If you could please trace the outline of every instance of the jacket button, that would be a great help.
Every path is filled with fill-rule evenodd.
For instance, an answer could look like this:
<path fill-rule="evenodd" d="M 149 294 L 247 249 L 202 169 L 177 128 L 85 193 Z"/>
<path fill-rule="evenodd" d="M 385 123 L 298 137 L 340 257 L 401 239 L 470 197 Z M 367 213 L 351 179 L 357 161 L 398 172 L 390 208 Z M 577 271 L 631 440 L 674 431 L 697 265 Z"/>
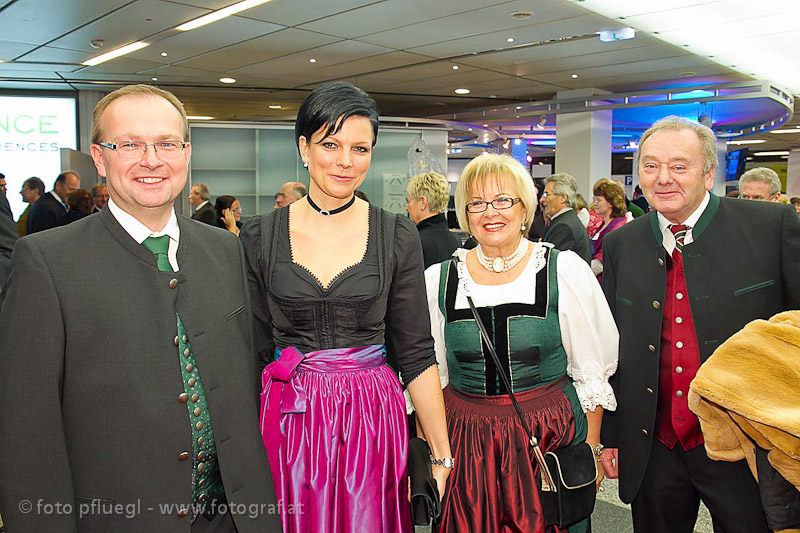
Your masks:
<path fill-rule="evenodd" d="M 654 396 L 654 391 L 653 389 L 648 387 L 646 390 L 647 394 L 651 396 Z"/>
<path fill-rule="evenodd" d="M 649 432 L 645 429 L 641 429 L 641 435 L 645 437 L 649 436 Z"/>
<path fill-rule="evenodd" d="M 178 459 L 182 461 L 187 460 L 190 456 L 189 452 L 183 452 L 179 454 Z"/>
<path fill-rule="evenodd" d="M 179 283 L 177 279 L 174 278 L 169 281 L 169 288 L 171 289 L 175 289 L 177 288 Z"/>
<path fill-rule="evenodd" d="M 189 399 L 189 397 L 188 393 L 184 393 L 186 392 L 182 393 L 178 396 L 178 401 L 181 403 L 187 403 Z"/>
<path fill-rule="evenodd" d="M 659 266 L 663 267 L 665 263 L 663 259 L 659 258 L 658 261 Z"/>
<path fill-rule="evenodd" d="M 654 301 L 653 300 L 652 305 L 655 309 L 660 309 L 661 307 L 661 306 L 660 302 L 656 301 Z"/>
<path fill-rule="evenodd" d="M 675 369 L 675 371 L 678 375 L 679 374 L 683 372 L 683 368 L 681 366 L 677 366 Z"/>
<path fill-rule="evenodd" d="M 199 394 L 196 393 L 192 395 L 191 399 L 192 403 L 196 403 L 200 398 Z"/>
<path fill-rule="evenodd" d="M 684 395 L 683 391 L 678 390 L 677 392 L 676 390 L 676 396 L 678 397 L 682 397 Z"/>
<path fill-rule="evenodd" d="M 657 352 L 656 351 L 656 347 L 654 345 L 650 344 L 648 347 L 649 350 L 653 353 Z"/>
<path fill-rule="evenodd" d="M 179 337 L 177 336 L 176 335 L 173 341 L 174 345 L 177 346 L 179 345 Z"/>
<path fill-rule="evenodd" d="M 183 517 L 187 515 L 188 513 L 188 509 L 184 508 L 182 508 L 177 512 L 177 516 L 179 517 Z"/>

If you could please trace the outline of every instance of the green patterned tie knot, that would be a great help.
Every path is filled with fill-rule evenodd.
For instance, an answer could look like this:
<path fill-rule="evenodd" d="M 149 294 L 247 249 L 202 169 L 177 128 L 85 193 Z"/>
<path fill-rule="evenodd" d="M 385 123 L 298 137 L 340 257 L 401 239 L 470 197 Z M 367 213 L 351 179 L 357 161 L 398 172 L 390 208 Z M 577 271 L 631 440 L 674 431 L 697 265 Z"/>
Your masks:
<path fill-rule="evenodd" d="M 141 244 L 156 256 L 158 268 L 161 271 L 173 271 L 168 256 L 169 243 L 170 239 L 168 235 L 164 235 L 159 237 L 148 237 Z"/>

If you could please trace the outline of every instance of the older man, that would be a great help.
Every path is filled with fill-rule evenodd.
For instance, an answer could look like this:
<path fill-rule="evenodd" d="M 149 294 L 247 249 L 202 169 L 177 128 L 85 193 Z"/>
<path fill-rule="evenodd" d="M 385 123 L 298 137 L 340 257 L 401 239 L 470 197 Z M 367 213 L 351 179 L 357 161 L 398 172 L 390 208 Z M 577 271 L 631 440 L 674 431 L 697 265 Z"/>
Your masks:
<path fill-rule="evenodd" d="M 295 181 L 291 181 L 283 184 L 279 192 L 276 194 L 275 199 L 274 209 L 278 209 L 285 206 L 289 205 L 294 202 L 307 195 L 307 188 L 303 183 Z"/>
<path fill-rule="evenodd" d="M 588 263 L 592 260 L 592 251 L 586 228 L 578 218 L 574 211 L 577 194 L 577 183 L 574 177 L 565 173 L 557 173 L 548 177 L 545 182 L 545 187 L 541 202 L 544 206 L 546 216 L 551 220 L 542 241 L 551 242 L 558 250 L 572 250 Z"/>
<path fill-rule="evenodd" d="M 53 188 L 49 193 L 42 196 L 31 208 L 28 220 L 27 234 L 30 234 L 60 226 L 61 219 L 67 214 L 67 199 L 70 193 L 80 189 L 80 177 L 74 171 L 64 171 L 56 178 Z"/>
<path fill-rule="evenodd" d="M 800 276 L 796 275 L 800 257 L 800 222 L 789 207 L 724 198 L 711 194 L 717 162 L 715 138 L 711 129 L 674 116 L 656 122 L 641 138 L 638 157 L 641 186 L 654 212 L 648 213 L 607 236 L 604 245 L 604 289 L 620 331 L 619 369 L 612 380 L 618 403 L 617 413 L 608 413 L 603 422 L 603 465 L 609 477 L 619 476 L 621 500 L 632 503 L 634 527 L 637 532 L 657 533 L 692 532 L 701 499 L 709 509 L 716 529 L 728 532 L 756 533 L 768 531 L 756 484 L 745 462 L 719 462 L 708 459 L 697 417 L 688 409 L 687 399 L 688 387 L 699 368 L 721 343 L 753 319 L 766 319 L 779 312 L 800 307 Z"/>
<path fill-rule="evenodd" d="M 91 153 L 100 175 L 106 178 L 111 199 L 100 213 L 55 230 L 27 237 L 17 242 L 6 302 L 0 314 L 0 506 L 8 531 L 107 531 L 280 532 L 272 482 L 258 425 L 256 362 L 251 344 L 251 322 L 242 246 L 233 235 L 176 215 L 172 204 L 186 184 L 191 149 L 184 106 L 169 92 L 139 84 L 114 91 L 99 102 L 94 110 Z"/>
<path fill-rule="evenodd" d="M 194 211 L 191 218 L 210 225 L 216 225 L 216 211 L 213 204 L 210 203 L 210 193 L 206 184 L 202 183 L 196 183 L 190 187 L 189 201 Z"/>
<path fill-rule="evenodd" d="M 445 177 L 440 174 L 431 172 L 417 175 L 410 178 L 406 186 L 406 209 L 411 220 L 416 224 L 422 245 L 424 265 L 425 269 L 434 264 L 447 260 L 460 245 L 459 239 L 449 230 L 447 220 L 444 214 L 447 208 L 450 190 Z"/>
<path fill-rule="evenodd" d="M 756 167 L 743 173 L 739 180 L 739 187 L 740 191 L 739 198 L 752 200 L 780 202 L 781 192 L 781 183 L 778 174 L 772 169 L 765 167 Z"/>
<path fill-rule="evenodd" d="M 91 191 L 94 207 L 93 205 L 92 213 L 96 213 L 103 209 L 106 205 L 110 197 L 107 188 L 106 184 L 102 183 L 98 183 L 92 187 Z"/>

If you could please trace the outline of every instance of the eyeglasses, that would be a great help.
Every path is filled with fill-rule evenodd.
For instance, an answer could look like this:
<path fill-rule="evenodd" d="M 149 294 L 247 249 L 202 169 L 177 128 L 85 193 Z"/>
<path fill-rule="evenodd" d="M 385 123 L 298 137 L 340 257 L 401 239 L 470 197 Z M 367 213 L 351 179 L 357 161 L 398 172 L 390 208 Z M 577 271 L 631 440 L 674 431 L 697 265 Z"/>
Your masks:
<path fill-rule="evenodd" d="M 471 202 L 466 205 L 468 213 L 481 213 L 486 211 L 490 204 L 495 210 L 504 210 L 512 207 L 521 201 L 521 198 L 500 197 L 502 198 L 497 198 L 489 202 L 479 201 Z"/>
<path fill-rule="evenodd" d="M 153 143 L 148 143 L 141 141 L 126 140 L 115 143 L 103 143 L 105 142 L 96 143 L 100 146 L 116 151 L 120 157 L 129 159 L 139 157 L 145 154 L 148 146 L 153 146 L 154 151 L 162 157 L 175 157 L 190 143 L 176 140 L 166 140 Z"/>
<path fill-rule="evenodd" d="M 242 213 L 243 211 L 241 207 L 238 207 L 234 209 L 231 209 L 232 212 L 238 213 Z"/>

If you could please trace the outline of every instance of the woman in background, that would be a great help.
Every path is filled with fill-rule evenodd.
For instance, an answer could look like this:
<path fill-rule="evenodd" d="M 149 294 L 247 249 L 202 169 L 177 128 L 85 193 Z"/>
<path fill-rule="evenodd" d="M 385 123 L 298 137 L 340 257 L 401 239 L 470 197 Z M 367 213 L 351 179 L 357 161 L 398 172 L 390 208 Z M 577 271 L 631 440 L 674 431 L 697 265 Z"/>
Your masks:
<path fill-rule="evenodd" d="M 604 177 L 596 182 L 593 189 L 595 211 L 603 217 L 603 224 L 597 232 L 591 238 L 593 257 L 591 263 L 592 270 L 602 286 L 603 258 L 602 250 L 604 237 L 609 233 L 619 228 L 627 222 L 626 213 L 625 195 L 622 186 L 617 182 Z"/>
<path fill-rule="evenodd" d="M 325 84 L 311 92 L 299 108 L 295 129 L 298 151 L 311 177 L 307 197 L 246 223 L 240 235 L 248 261 L 257 348 L 263 369 L 261 427 L 286 533 L 371 532 L 403 533 L 411 531 L 407 474 L 408 431 L 403 393 L 396 374 L 387 365 L 386 344 L 391 344 L 393 357 L 417 409 L 434 458 L 444 464 L 432 467 L 441 495 L 444 491 L 451 457 L 440 384 L 427 314 L 419 311 L 426 298 L 418 231 L 407 217 L 392 214 L 355 197 L 368 172 L 378 132 L 378 112 L 374 101 L 363 91 L 347 83 Z"/>
<path fill-rule="evenodd" d="M 216 219 L 216 225 L 221 228 L 225 229 L 238 236 L 240 234 L 242 209 L 240 203 L 235 197 L 228 195 L 223 195 L 218 197 L 215 203 Z"/>

